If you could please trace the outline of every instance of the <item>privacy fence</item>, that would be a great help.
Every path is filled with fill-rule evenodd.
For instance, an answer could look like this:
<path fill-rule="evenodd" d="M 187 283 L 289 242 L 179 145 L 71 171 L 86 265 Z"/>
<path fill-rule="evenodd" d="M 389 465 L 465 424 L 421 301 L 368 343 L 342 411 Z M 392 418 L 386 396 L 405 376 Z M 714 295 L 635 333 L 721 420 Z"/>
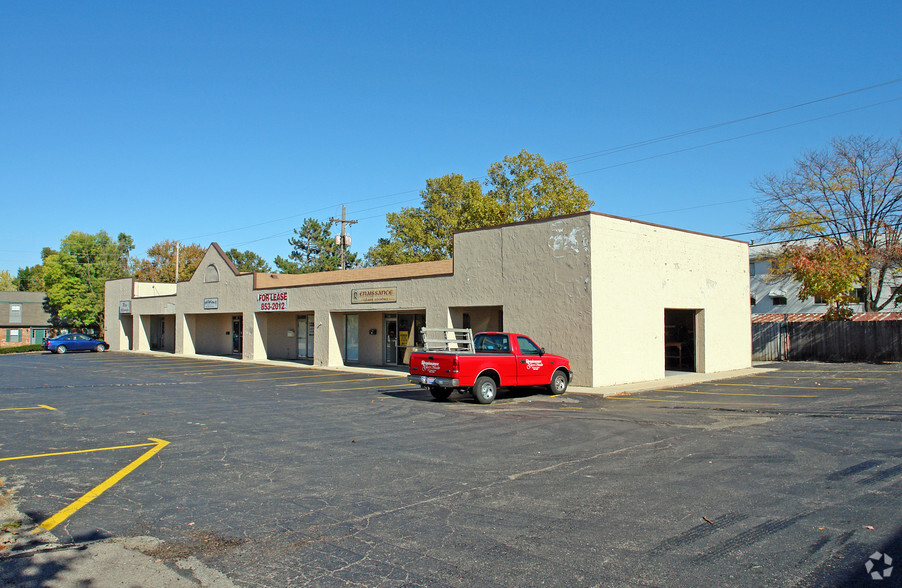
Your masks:
<path fill-rule="evenodd" d="M 754 322 L 752 326 L 753 348 L 753 360 L 762 361 L 790 360 L 795 361 L 902 361 L 902 321 L 897 320 L 881 321 L 829 321 L 807 322 Z"/>

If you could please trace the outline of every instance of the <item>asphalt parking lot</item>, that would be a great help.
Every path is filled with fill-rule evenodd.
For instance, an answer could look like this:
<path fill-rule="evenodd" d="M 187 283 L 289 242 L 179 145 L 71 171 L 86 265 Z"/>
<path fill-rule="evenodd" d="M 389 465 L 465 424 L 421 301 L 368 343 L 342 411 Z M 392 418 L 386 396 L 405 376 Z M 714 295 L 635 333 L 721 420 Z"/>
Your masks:
<path fill-rule="evenodd" d="M 610 397 L 574 392 L 552 397 L 537 390 L 509 392 L 487 407 L 459 394 L 442 404 L 397 374 L 371 374 L 154 355 L 107 353 L 66 355 L 32 354 L 0 357 L 0 473 L 24 517 L 18 527 L 0 519 L 0 532 L 19 539 L 0 554 L 0 580 L 15 585 L 51 585 L 90 554 L 83 546 L 144 537 L 133 548 L 190 585 L 308 586 L 467 586 L 726 585 L 902 585 L 902 572 L 875 582 L 866 569 L 884 574 L 889 566 L 874 553 L 902 559 L 902 365 L 787 363 L 749 376 Z"/>

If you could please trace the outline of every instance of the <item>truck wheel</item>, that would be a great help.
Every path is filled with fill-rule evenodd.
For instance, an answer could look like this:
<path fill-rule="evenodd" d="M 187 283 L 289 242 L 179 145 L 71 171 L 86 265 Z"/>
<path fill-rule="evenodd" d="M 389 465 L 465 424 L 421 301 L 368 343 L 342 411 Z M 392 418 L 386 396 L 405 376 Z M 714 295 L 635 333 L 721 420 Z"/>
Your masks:
<path fill-rule="evenodd" d="M 430 392 L 433 397 L 437 400 L 442 401 L 446 401 L 449 397 L 452 391 L 451 389 L 446 388 L 434 387 L 430 387 Z"/>
<path fill-rule="evenodd" d="M 568 384 L 568 375 L 563 371 L 558 369 L 554 374 L 549 385 L 549 392 L 554 395 L 558 395 L 562 394 L 566 391 Z"/>
<path fill-rule="evenodd" d="M 495 381 L 490 377 L 486 376 L 482 376 L 477 378 L 472 391 L 473 395 L 478 402 L 482 404 L 489 404 L 493 402 L 497 394 L 497 387 Z"/>

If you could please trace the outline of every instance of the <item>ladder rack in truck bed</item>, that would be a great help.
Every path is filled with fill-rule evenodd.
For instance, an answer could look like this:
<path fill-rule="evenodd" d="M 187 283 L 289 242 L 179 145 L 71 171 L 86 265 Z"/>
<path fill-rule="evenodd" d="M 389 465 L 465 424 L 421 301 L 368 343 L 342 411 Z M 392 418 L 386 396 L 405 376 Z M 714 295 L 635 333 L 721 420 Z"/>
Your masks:
<path fill-rule="evenodd" d="M 421 330 L 423 337 L 423 346 L 422 351 L 427 352 L 450 352 L 462 354 L 474 354 L 475 350 L 473 342 L 473 338 L 471 329 L 438 328 L 427 328 L 423 327 Z"/>

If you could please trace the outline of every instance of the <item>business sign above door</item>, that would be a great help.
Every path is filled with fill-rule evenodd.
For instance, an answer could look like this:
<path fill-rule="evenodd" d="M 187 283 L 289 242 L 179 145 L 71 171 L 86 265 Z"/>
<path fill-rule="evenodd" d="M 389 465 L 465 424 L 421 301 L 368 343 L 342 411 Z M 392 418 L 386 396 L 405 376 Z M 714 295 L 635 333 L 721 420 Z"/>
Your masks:
<path fill-rule="evenodd" d="M 203 303 L 203 309 L 208 310 L 218 309 L 218 298 L 204 298 Z"/>
<path fill-rule="evenodd" d="M 397 302 L 397 287 L 387 287 L 389 288 L 355 289 L 351 289 L 351 304 L 377 303 L 384 303 Z"/>
<path fill-rule="evenodd" d="M 131 300 L 126 300 L 124 301 L 120 301 L 119 306 L 119 310 L 120 314 L 131 314 Z"/>
<path fill-rule="evenodd" d="M 281 292 L 263 292 L 257 294 L 257 311 L 284 311 L 288 310 L 288 291 L 283 291 Z"/>

